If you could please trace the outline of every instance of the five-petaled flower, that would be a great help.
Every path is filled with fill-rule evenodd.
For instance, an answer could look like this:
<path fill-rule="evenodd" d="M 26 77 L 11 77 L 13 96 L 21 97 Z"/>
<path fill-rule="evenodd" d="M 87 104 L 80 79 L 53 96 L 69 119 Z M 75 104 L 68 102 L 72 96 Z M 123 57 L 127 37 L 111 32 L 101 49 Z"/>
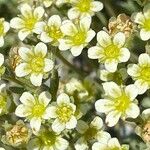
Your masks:
<path fill-rule="evenodd" d="M 118 63 L 125 62 L 127 62 L 130 56 L 130 53 L 128 49 L 124 47 L 125 43 L 125 35 L 121 32 L 117 33 L 112 39 L 110 35 L 104 31 L 99 31 L 97 35 L 97 42 L 98 40 L 97 46 L 91 47 L 88 51 L 88 57 L 92 59 L 98 59 L 99 61 L 100 62 L 105 64 L 105 68 L 110 72 L 114 72 L 118 69 L 117 68 Z"/>
<path fill-rule="evenodd" d="M 140 111 L 138 106 L 137 105 L 136 97 L 138 94 L 138 90 L 135 85 L 129 85 L 125 87 L 118 86 L 116 83 L 112 82 L 107 82 L 102 84 L 105 92 L 105 98 L 100 100 L 96 101 L 95 106 L 96 110 L 101 113 L 105 113 L 107 115 L 106 118 L 105 122 L 106 122 L 108 126 L 112 127 L 112 126 L 116 125 L 119 120 L 119 118 L 125 119 L 129 117 L 131 118 L 135 118 L 139 115 Z"/>
<path fill-rule="evenodd" d="M 14 18 L 10 21 L 10 25 L 11 27 L 16 29 L 19 30 L 18 35 L 19 38 L 22 42 L 29 34 L 33 33 L 37 33 L 38 35 L 41 31 L 39 30 L 41 25 L 42 26 L 43 26 L 43 22 L 41 22 L 41 19 L 44 14 L 44 10 L 41 6 L 37 7 L 34 9 L 33 9 L 27 4 L 23 4 L 21 7 L 21 15 L 18 16 L 20 17 L 16 17 Z"/>
<path fill-rule="evenodd" d="M 19 52 L 19 54 L 22 59 L 22 63 L 21 63 L 17 66 L 15 70 L 16 76 L 20 77 L 29 76 L 30 74 L 30 80 L 32 84 L 36 86 L 40 86 L 41 85 L 43 76 L 47 74 L 47 73 L 53 69 L 54 63 L 51 59 L 48 58 L 47 53 L 47 46 L 43 43 L 40 42 L 34 47 L 30 49 L 25 47 L 21 47 L 18 52 Z"/>

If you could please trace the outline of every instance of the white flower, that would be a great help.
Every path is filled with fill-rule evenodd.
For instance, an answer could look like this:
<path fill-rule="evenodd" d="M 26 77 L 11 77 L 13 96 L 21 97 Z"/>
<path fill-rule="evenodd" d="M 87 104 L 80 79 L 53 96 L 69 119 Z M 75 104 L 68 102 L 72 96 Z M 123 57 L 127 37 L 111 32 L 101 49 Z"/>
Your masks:
<path fill-rule="evenodd" d="M 56 118 L 52 124 L 52 127 L 53 131 L 58 132 L 58 133 L 62 131 L 66 128 L 67 129 L 72 129 L 76 127 L 77 121 L 76 117 L 74 115 L 76 110 L 76 106 L 72 103 L 70 103 L 70 99 L 68 95 L 64 93 L 63 93 L 59 95 L 57 99 L 57 105 L 55 106 L 51 106 L 49 110 L 50 112 L 50 114 L 49 114 L 51 118 Z"/>
<path fill-rule="evenodd" d="M 43 76 L 47 73 L 53 68 L 54 64 L 52 60 L 47 58 L 47 46 L 43 43 L 40 42 L 34 47 L 30 49 L 29 49 L 25 47 L 21 47 L 18 52 L 22 60 L 22 63 L 21 63 L 17 66 L 15 70 L 16 76 L 20 77 L 24 77 L 25 76 L 30 75 L 30 80 L 32 84 L 36 86 L 40 86 L 41 85 Z"/>
<path fill-rule="evenodd" d="M 117 83 L 111 82 L 107 82 L 103 84 L 103 86 L 105 93 L 106 96 L 105 99 L 101 99 L 97 101 L 96 100 L 95 106 L 96 110 L 101 113 L 105 113 L 107 115 L 106 118 L 105 122 L 106 122 L 108 126 L 112 127 L 112 126 L 116 125 L 120 118 L 124 119 L 129 117 L 131 118 L 135 118 L 139 115 L 140 111 L 139 108 L 136 103 L 136 99 L 135 99 L 138 94 L 138 91 L 135 85 L 129 85 L 125 87 L 121 87 L 116 84 Z"/>
<path fill-rule="evenodd" d="M 6 150 L 4 148 L 0 147 L 0 150 Z"/>
<path fill-rule="evenodd" d="M 97 35 L 97 42 L 98 40 L 97 46 L 91 47 L 88 51 L 88 57 L 92 59 L 98 59 L 99 61 L 100 62 L 105 64 L 105 68 L 110 72 L 114 72 L 118 69 L 117 68 L 118 63 L 125 62 L 127 62 L 130 56 L 130 53 L 128 49 L 124 47 L 125 41 L 125 36 L 124 34 L 120 32 L 115 35 L 113 39 L 112 39 L 110 35 L 104 31 L 99 31 Z"/>
<path fill-rule="evenodd" d="M 110 139 L 109 139 L 107 143 L 105 143 L 95 142 L 92 147 L 92 150 L 129 150 L 129 146 L 127 145 L 120 145 L 120 144 L 117 138 L 112 138 Z"/>
<path fill-rule="evenodd" d="M 110 134 L 102 130 L 103 124 L 103 122 L 101 118 L 97 116 L 93 120 L 90 124 L 89 126 L 86 122 L 85 122 L 81 120 L 78 121 L 77 127 L 77 131 L 82 135 L 77 141 L 75 144 L 75 149 L 78 150 L 82 150 L 80 149 L 84 150 L 88 149 L 88 143 L 92 142 L 94 140 L 98 140 L 102 143 L 107 143 L 108 139 L 110 139 Z"/>
<path fill-rule="evenodd" d="M 0 46 L 1 48 L 4 44 L 4 37 L 5 35 L 8 31 L 10 27 L 8 22 L 7 22 L 2 18 L 0 18 Z"/>
<path fill-rule="evenodd" d="M 18 35 L 20 40 L 22 41 L 30 34 L 34 32 L 35 33 L 39 34 L 42 31 L 39 31 L 39 26 L 43 26 L 43 22 L 40 22 L 42 17 L 44 14 L 44 9 L 41 7 L 37 7 L 34 9 L 33 9 L 27 4 L 23 4 L 21 7 L 21 15 L 18 17 L 13 18 L 10 23 L 10 25 L 11 27 L 16 29 L 20 31 L 19 32 Z"/>
<path fill-rule="evenodd" d="M 139 24 L 139 28 L 141 29 L 140 32 L 140 36 L 142 40 L 146 41 L 150 39 L 150 4 L 149 4 L 145 5 L 145 6 L 143 10 L 143 13 L 141 12 L 133 14 L 133 15 L 132 17 L 135 23 Z"/>
<path fill-rule="evenodd" d="M 64 35 L 65 35 L 64 39 L 60 40 L 60 42 L 59 49 L 63 51 L 70 49 L 73 56 L 79 56 L 81 53 L 84 47 L 86 47 L 88 43 L 92 40 L 95 35 L 95 32 L 91 29 L 90 28 L 91 23 L 91 19 L 90 17 L 86 17 L 78 21 L 80 22 L 76 24 L 69 20 L 64 21 L 61 27 L 61 29 Z"/>
<path fill-rule="evenodd" d="M 45 7 L 50 7 L 52 4 L 54 0 L 42 0 Z"/>
<path fill-rule="evenodd" d="M 28 146 L 28 150 L 65 150 L 67 149 L 69 144 L 68 141 L 61 137 L 61 135 L 59 135 L 52 131 L 48 130 L 43 131 L 41 130 L 39 134 L 38 134 L 36 138 L 34 138 L 30 141 Z"/>
<path fill-rule="evenodd" d="M 95 12 L 98 12 L 102 10 L 103 8 L 103 4 L 101 2 L 92 0 L 72 0 L 71 3 L 73 7 L 74 8 L 71 8 L 68 12 L 68 17 L 71 19 L 79 18 L 79 17 L 81 18 L 89 16 L 93 16 Z"/>
<path fill-rule="evenodd" d="M 62 23 L 61 20 L 61 19 L 58 15 L 54 15 L 50 17 L 47 24 L 45 22 L 44 25 L 43 30 L 40 37 L 40 40 L 44 42 L 45 43 L 50 43 L 50 42 L 55 45 L 58 45 L 59 40 L 63 37 L 63 33 L 62 33 L 60 28 Z"/>
<path fill-rule="evenodd" d="M 37 133 L 40 129 L 42 120 L 44 119 L 48 119 L 50 118 L 50 114 L 48 105 L 51 100 L 51 97 L 49 93 L 47 92 L 43 92 L 38 95 L 40 96 L 34 96 L 30 93 L 28 92 L 24 92 L 20 98 L 20 102 L 21 100 L 22 104 L 18 105 L 15 111 L 15 114 L 19 117 L 26 117 L 29 121 L 30 119 L 30 125 L 34 133 Z"/>
<path fill-rule="evenodd" d="M 144 53 L 140 55 L 138 61 L 140 63 L 136 64 L 132 64 L 128 65 L 128 69 L 127 71 L 130 76 L 132 76 L 132 77 L 135 81 L 134 85 L 135 84 L 137 86 L 139 94 L 142 94 L 146 92 L 146 90 L 150 88 L 150 56 L 148 54 Z"/>

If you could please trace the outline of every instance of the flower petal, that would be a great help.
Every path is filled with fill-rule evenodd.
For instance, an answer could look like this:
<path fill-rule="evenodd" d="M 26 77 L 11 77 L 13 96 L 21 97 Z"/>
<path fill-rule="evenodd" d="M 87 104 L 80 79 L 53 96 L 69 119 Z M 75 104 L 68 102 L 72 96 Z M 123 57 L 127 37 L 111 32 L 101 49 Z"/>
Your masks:
<path fill-rule="evenodd" d="M 117 148 L 115 147 L 120 148 L 121 148 L 121 146 L 117 138 L 111 138 L 108 142 L 108 146 L 112 148 Z"/>
<path fill-rule="evenodd" d="M 9 23 L 5 21 L 4 24 L 4 33 L 8 32 L 8 31 L 10 28 L 10 24 Z"/>
<path fill-rule="evenodd" d="M 0 36 L 0 46 L 1 48 L 4 44 L 4 40 L 3 36 Z"/>
<path fill-rule="evenodd" d="M 141 68 L 137 65 L 135 64 L 132 64 L 128 65 L 127 73 L 131 76 L 135 77 L 139 76 L 139 73 L 138 73 L 140 69 Z"/>
<path fill-rule="evenodd" d="M 31 114 L 28 110 L 26 106 L 22 104 L 21 104 L 16 108 L 15 112 L 16 116 L 21 117 L 26 117 Z"/>
<path fill-rule="evenodd" d="M 60 27 L 61 25 L 61 19 L 59 15 L 54 15 L 50 17 L 48 21 L 48 26 L 53 26 Z"/>
<path fill-rule="evenodd" d="M 29 6 L 31 5 L 29 5 L 26 3 L 21 6 L 21 10 L 20 10 L 22 15 L 25 17 L 31 16 L 32 14 L 32 8 Z"/>
<path fill-rule="evenodd" d="M 110 72 L 115 72 L 117 69 L 118 62 L 114 60 L 110 61 L 111 60 L 106 60 L 105 62 L 105 66 L 106 70 L 108 70 Z"/>
<path fill-rule="evenodd" d="M 13 18 L 10 22 L 10 26 L 13 28 L 17 29 L 21 29 L 23 26 L 24 22 L 21 18 L 17 17 Z"/>
<path fill-rule="evenodd" d="M 57 117 L 56 110 L 57 110 L 56 106 L 51 106 L 47 108 L 46 111 L 46 116 L 48 115 L 50 118 L 56 118 Z M 45 114 L 44 117 L 45 119 Z M 47 118 L 48 117 L 46 117 L 46 118 Z"/>
<path fill-rule="evenodd" d="M 90 29 L 87 33 L 87 37 L 85 41 L 87 43 L 88 43 L 93 39 L 95 35 L 95 31 Z"/>
<path fill-rule="evenodd" d="M 100 143 L 104 143 L 104 144 L 108 142 L 108 141 L 111 137 L 111 135 L 109 133 L 102 130 L 98 132 L 97 135 L 97 139 Z"/>
<path fill-rule="evenodd" d="M 80 11 L 76 8 L 71 8 L 70 10 L 69 8 L 68 14 L 68 18 L 71 20 L 78 18 L 80 14 Z"/>
<path fill-rule="evenodd" d="M 130 57 L 130 53 L 128 49 L 126 48 L 121 48 L 120 52 L 121 52 L 119 59 L 120 62 L 127 62 L 128 61 Z"/>
<path fill-rule="evenodd" d="M 52 37 L 51 39 L 46 32 L 42 32 L 40 38 L 41 41 L 45 43 L 48 43 L 52 41 Z"/>
<path fill-rule="evenodd" d="M 65 129 L 65 124 L 60 122 L 58 119 L 55 119 L 52 125 L 52 130 L 55 132 L 59 133 Z"/>
<path fill-rule="evenodd" d="M 0 65 L 1 67 L 4 62 L 4 58 L 3 54 L 0 53 Z"/>
<path fill-rule="evenodd" d="M 32 55 L 33 54 L 31 49 L 24 47 L 20 47 L 18 51 L 20 57 L 25 61 L 31 60 L 30 59 L 29 55 Z"/>
<path fill-rule="evenodd" d="M 48 59 L 44 59 L 45 64 L 44 68 L 44 72 L 48 72 L 52 70 L 54 66 L 54 62 L 52 60 Z"/>
<path fill-rule="evenodd" d="M 42 84 L 42 80 L 43 76 L 42 74 L 33 74 L 35 73 L 31 74 L 30 79 L 31 83 L 35 86 L 40 86 Z"/>
<path fill-rule="evenodd" d="M 61 150 L 66 150 L 67 149 L 69 145 L 68 141 L 60 137 L 58 139 L 57 137 L 57 142 L 55 143 L 56 149 Z"/>
<path fill-rule="evenodd" d="M 103 8 L 103 3 L 102 3 L 98 1 L 93 1 L 95 2 L 91 2 L 91 10 L 95 12 L 101 11 Z"/>
<path fill-rule="evenodd" d="M 32 118 L 30 121 L 30 125 L 33 131 L 33 133 L 37 133 L 40 129 L 41 125 L 41 119 L 39 118 Z"/>
<path fill-rule="evenodd" d="M 38 19 L 38 20 L 41 19 L 44 14 L 45 11 L 44 11 L 43 7 L 40 6 L 34 9 L 34 17 Z"/>
<path fill-rule="evenodd" d="M 134 84 L 137 86 L 138 90 L 138 94 L 144 94 L 148 88 L 148 84 L 146 83 L 142 80 L 137 80 L 137 82 L 136 80 Z"/>
<path fill-rule="evenodd" d="M 141 29 L 140 34 L 141 39 L 144 41 L 146 41 L 150 39 L 150 31 L 144 30 L 146 29 Z"/>
<path fill-rule="evenodd" d="M 121 47 L 125 44 L 125 34 L 121 32 L 120 32 L 116 34 L 113 39 L 113 42 L 116 46 Z"/>
<path fill-rule="evenodd" d="M 43 91 L 45 92 L 43 92 L 39 95 L 38 99 L 41 104 L 44 104 L 45 107 L 48 105 L 51 100 L 51 96 L 49 92 Z"/>
<path fill-rule="evenodd" d="M 31 32 L 32 31 L 28 31 L 23 29 L 19 31 L 18 36 L 21 41 L 23 41 Z"/>
<path fill-rule="evenodd" d="M 43 43 L 41 42 L 39 43 L 35 46 L 34 51 L 37 56 L 40 55 L 42 55 L 42 57 L 45 57 L 47 53 L 47 46 Z"/>
<path fill-rule="evenodd" d="M 140 65 L 144 65 L 145 66 L 150 65 L 150 56 L 148 54 L 144 53 L 139 56 L 139 60 L 138 60 Z"/>
<path fill-rule="evenodd" d="M 90 125 L 92 127 L 94 127 L 99 130 L 100 129 L 103 127 L 103 121 L 100 117 L 96 116 L 93 120 Z"/>
<path fill-rule="evenodd" d="M 44 29 L 45 25 L 45 22 L 37 22 L 35 25 L 34 30 L 33 28 L 33 32 L 37 34 L 41 34 Z"/>
<path fill-rule="evenodd" d="M 61 39 L 60 41 L 59 39 L 59 48 L 61 51 L 65 51 L 71 48 L 72 47 L 71 44 L 70 45 L 68 40 Z"/>
<path fill-rule="evenodd" d="M 74 46 L 71 48 L 71 52 L 74 57 L 75 55 L 75 57 L 80 55 L 81 54 L 83 49 L 83 45 L 79 45 L 81 46 Z"/>
<path fill-rule="evenodd" d="M 35 100 L 32 94 L 28 92 L 25 92 L 21 95 L 20 100 L 24 105 L 32 106 L 35 102 Z"/>
<path fill-rule="evenodd" d="M 60 105 L 63 103 L 70 103 L 70 99 L 68 95 L 64 93 L 60 94 L 57 98 L 57 104 Z"/>
<path fill-rule="evenodd" d="M 80 27 L 82 31 L 88 31 L 90 27 L 92 19 L 91 21 L 91 17 L 85 17 L 81 19 L 80 22 Z"/>
<path fill-rule="evenodd" d="M 67 129 L 71 129 L 75 128 L 77 124 L 77 120 L 75 116 L 72 116 L 70 120 L 68 120 L 70 121 L 66 123 L 66 127 Z"/>

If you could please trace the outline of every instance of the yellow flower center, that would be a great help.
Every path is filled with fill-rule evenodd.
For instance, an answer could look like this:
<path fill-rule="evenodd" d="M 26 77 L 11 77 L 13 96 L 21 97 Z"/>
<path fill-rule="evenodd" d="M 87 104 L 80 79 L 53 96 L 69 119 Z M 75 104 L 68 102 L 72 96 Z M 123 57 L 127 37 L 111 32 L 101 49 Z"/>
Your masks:
<path fill-rule="evenodd" d="M 150 31 L 150 19 L 146 19 L 143 26 L 145 30 L 146 29 L 148 31 Z"/>
<path fill-rule="evenodd" d="M 86 140 L 90 140 L 94 139 L 97 133 L 98 132 L 96 128 L 92 127 L 89 127 L 85 133 L 84 132 L 84 136 Z"/>
<path fill-rule="evenodd" d="M 55 41 L 61 38 L 63 35 L 59 27 L 52 25 L 54 26 L 46 26 L 45 31 L 47 31 L 45 32 L 49 34 L 47 35 L 55 40 Z"/>
<path fill-rule="evenodd" d="M 91 4 L 91 0 L 80 0 L 77 4 L 76 8 L 77 7 L 81 12 L 88 12 L 90 10 Z"/>
<path fill-rule="evenodd" d="M 0 20 L 0 35 L 1 37 L 4 33 L 4 27 L 3 22 L 4 21 Z"/>
<path fill-rule="evenodd" d="M 40 137 L 41 142 L 44 146 L 47 145 L 45 146 L 50 146 L 54 145 L 56 141 L 56 137 L 57 137 L 54 132 L 50 131 L 46 132 L 42 132 L 42 133 Z"/>
<path fill-rule="evenodd" d="M 44 67 L 45 63 L 44 62 L 44 58 L 43 58 L 39 56 L 34 56 L 31 60 L 30 65 L 30 69 L 31 67 L 32 72 L 36 73 L 40 73 L 43 72 Z"/>
<path fill-rule="evenodd" d="M 37 103 L 37 104 L 34 105 L 32 109 L 32 116 L 36 117 L 40 117 L 44 114 L 45 108 L 46 107 L 42 104 Z"/>
<path fill-rule="evenodd" d="M 130 103 L 130 99 L 129 98 L 125 93 L 124 91 L 121 96 L 115 99 L 114 103 L 115 107 L 116 110 L 122 113 L 125 113 L 126 109 L 129 107 Z"/>
<path fill-rule="evenodd" d="M 32 16 L 29 16 L 25 18 L 23 18 L 24 22 L 24 24 L 25 28 L 29 30 L 30 31 L 32 31 L 34 27 L 38 20 L 39 19 L 35 18 L 32 14 Z"/>
<path fill-rule="evenodd" d="M 150 83 L 150 67 L 148 66 L 144 67 L 142 67 L 140 71 L 140 78 Z"/>
<path fill-rule="evenodd" d="M 73 116 L 73 111 L 72 107 L 64 103 L 65 104 L 63 104 L 57 108 L 56 113 L 60 121 L 64 123 L 68 122 L 71 118 L 72 114 Z"/>
<path fill-rule="evenodd" d="M 113 44 L 112 44 L 108 46 L 104 49 L 104 52 L 107 59 L 117 59 L 120 54 L 120 49 L 118 48 L 119 47 Z"/>

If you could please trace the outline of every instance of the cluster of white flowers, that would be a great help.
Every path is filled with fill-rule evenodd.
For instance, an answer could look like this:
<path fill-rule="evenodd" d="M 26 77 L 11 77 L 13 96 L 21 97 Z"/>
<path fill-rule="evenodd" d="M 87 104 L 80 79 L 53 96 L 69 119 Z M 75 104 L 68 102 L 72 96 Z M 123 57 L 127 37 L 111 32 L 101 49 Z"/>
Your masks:
<path fill-rule="evenodd" d="M 109 129 L 120 126 L 120 122 L 124 123 L 131 120 L 136 124 L 138 119 L 143 118 L 142 123 L 140 122 L 135 132 L 142 137 L 145 142 L 150 142 L 150 109 L 146 109 L 140 116 L 139 96 L 145 94 L 149 95 L 148 91 L 150 88 L 150 53 L 146 52 L 139 54 L 138 58 L 138 62 L 132 61 L 133 52 L 130 48 L 126 34 L 127 30 L 127 25 L 129 24 L 128 30 L 130 31 L 132 24 L 125 20 L 125 29 L 112 34 L 110 31 L 104 28 L 98 32 L 94 29 L 93 20 L 93 16 L 103 9 L 103 3 L 99 1 L 89 0 L 36 0 L 33 2 L 26 0 L 21 0 L 19 7 L 19 15 L 11 19 L 9 24 L 2 17 L 0 20 L 0 47 L 4 46 L 4 38 L 10 27 L 13 32 L 17 32 L 19 42 L 15 56 L 13 59 L 13 64 L 0 53 L 0 78 L 2 78 L 2 83 L 0 83 L 0 116 L 9 114 L 13 118 L 13 122 L 17 122 L 20 118 L 22 121 L 21 126 L 12 124 L 8 133 L 8 122 L 4 126 L 6 134 L 2 136 L 8 140 L 4 144 L 15 147 L 15 148 L 26 139 L 27 150 L 70 150 L 74 149 L 79 150 L 129 150 L 129 145 L 120 143 L 116 137 L 114 137 Z M 150 40 L 150 3 L 144 7 L 143 12 L 134 13 L 132 17 L 134 26 L 139 25 L 135 30 L 140 30 L 140 38 L 144 41 Z M 88 59 L 90 67 L 80 69 L 69 62 L 70 58 L 74 61 L 83 55 L 87 55 L 83 58 Z M 67 72 L 67 78 L 63 79 L 60 74 L 62 65 L 57 61 L 57 57 L 71 69 L 68 71 L 62 69 L 62 73 Z M 92 66 L 93 59 L 99 60 L 96 62 L 100 69 L 99 71 L 100 75 L 96 73 L 89 73 Z M 69 8 L 64 17 L 59 11 L 64 5 Z M 69 76 L 71 70 L 76 71 L 80 78 Z M 97 34 L 97 42 L 92 42 L 95 38 Z M 54 8 L 54 13 L 47 11 Z M 31 129 L 30 133 L 27 129 Z M 4 150 L 4 148 L 0 148 L 0 150 Z M 15 66 L 13 69 L 11 65 Z M 18 143 L 18 136 L 20 140 Z"/>

